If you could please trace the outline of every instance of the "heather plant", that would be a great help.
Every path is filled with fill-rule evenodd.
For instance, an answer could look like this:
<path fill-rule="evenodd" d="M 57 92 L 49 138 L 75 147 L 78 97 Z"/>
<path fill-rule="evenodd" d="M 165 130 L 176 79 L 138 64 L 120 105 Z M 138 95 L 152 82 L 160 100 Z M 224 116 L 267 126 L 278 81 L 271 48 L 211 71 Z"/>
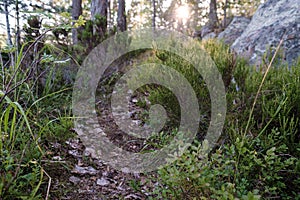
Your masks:
<path fill-rule="evenodd" d="M 227 96 L 228 108 L 226 120 L 222 135 L 215 149 L 205 154 L 206 141 L 196 140 L 180 159 L 158 171 L 160 184 L 153 194 L 159 199 L 268 199 L 272 198 L 289 199 L 299 198 L 299 182 L 300 178 L 299 163 L 300 148 L 299 143 L 299 99 L 300 95 L 299 86 L 299 62 L 288 68 L 284 63 L 280 66 L 273 67 L 271 62 L 266 73 L 266 66 L 261 66 L 262 70 L 247 65 L 246 61 L 234 56 L 226 45 L 210 40 L 202 44 L 215 62 L 223 77 L 227 90 Z M 184 74 L 189 74 L 189 82 L 193 83 L 200 82 L 199 87 L 192 87 L 203 94 L 205 89 L 198 74 L 193 77 L 193 69 L 189 72 L 185 61 L 181 62 L 170 55 L 164 55 L 164 62 L 176 69 L 180 69 L 179 65 L 184 65 L 184 69 L 180 72 Z M 172 104 L 168 93 L 158 90 L 150 94 L 150 99 L 162 99 L 177 110 L 178 104 Z"/>

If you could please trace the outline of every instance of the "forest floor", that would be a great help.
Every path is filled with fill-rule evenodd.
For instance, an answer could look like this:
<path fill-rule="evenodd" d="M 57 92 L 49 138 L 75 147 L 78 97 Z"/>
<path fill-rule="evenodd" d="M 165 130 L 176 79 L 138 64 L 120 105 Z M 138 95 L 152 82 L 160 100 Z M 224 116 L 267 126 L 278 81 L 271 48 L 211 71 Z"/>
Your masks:
<path fill-rule="evenodd" d="M 112 199 L 147 199 L 157 183 L 155 172 L 146 174 L 132 173 L 125 173 L 117 170 L 106 164 L 101 159 L 95 158 L 88 152 L 76 133 L 74 137 L 62 142 L 53 142 L 48 144 L 47 154 L 51 157 L 51 161 L 45 161 L 44 168 L 52 179 L 51 183 L 49 199 L 78 199 L 82 200 L 89 199 L 97 200 Z M 113 144 L 127 151 L 134 152 L 139 152 L 145 145 L 145 141 L 141 139 L 137 139 L 122 132 L 115 123 L 111 112 L 110 101 L 110 96 L 113 88 L 107 84 L 107 80 L 103 80 L 102 87 L 98 87 L 96 103 L 98 111 L 98 118 L 99 124 Z M 138 96 L 133 96 L 131 100 L 130 111 L 131 118 L 140 123 L 138 119 L 143 111 L 140 107 L 136 105 Z M 70 131 L 75 133 L 74 129 Z"/>
<path fill-rule="evenodd" d="M 64 144 L 54 143 L 49 151 L 55 160 L 52 162 L 48 162 L 43 165 L 45 169 L 52 179 L 52 182 L 50 190 L 50 199 L 70 199 L 79 200 L 91 199 L 95 200 L 116 199 L 145 199 L 149 195 L 148 193 L 153 187 L 155 183 L 149 181 L 149 175 L 126 173 L 118 171 L 105 164 L 102 160 L 93 158 L 85 150 L 85 148 L 78 138 L 74 138 L 69 140 Z"/>

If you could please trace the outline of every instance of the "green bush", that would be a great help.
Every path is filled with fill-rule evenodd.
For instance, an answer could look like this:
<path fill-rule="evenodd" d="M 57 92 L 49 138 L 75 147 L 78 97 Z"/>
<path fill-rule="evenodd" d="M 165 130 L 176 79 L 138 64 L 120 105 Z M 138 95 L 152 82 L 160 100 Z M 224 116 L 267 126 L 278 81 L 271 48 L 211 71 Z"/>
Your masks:
<path fill-rule="evenodd" d="M 158 171 L 160 184 L 159 186 L 155 191 L 156 197 L 160 199 L 234 199 L 236 196 L 237 188 L 232 180 L 235 173 L 235 145 L 227 146 L 227 145 L 222 149 L 218 150 L 209 157 L 207 153 L 207 145 L 204 141 L 203 145 L 198 144 L 191 147 L 190 151 L 185 153 L 182 157 L 171 165 Z M 252 191 L 246 192 L 246 194 L 241 196 L 242 198 L 251 197 L 251 199 L 258 199 L 259 197 L 257 189 Z"/>
<path fill-rule="evenodd" d="M 29 48 L 25 43 L 19 53 L 14 49 L 9 50 L 10 55 L 16 55 L 15 63 L 7 68 L 1 67 L 0 76 L 1 74 L 0 85 L 4 87 L 0 87 L 0 187 L 0 199 L 42 199 L 41 188 L 43 184 L 49 180 L 45 175 L 45 170 L 42 165 L 41 160 L 45 155 L 42 145 L 51 138 L 49 137 L 50 133 L 56 137 L 59 137 L 58 133 L 62 134 L 67 132 L 72 125 L 72 120 L 69 106 L 70 98 L 68 99 L 69 94 L 67 93 L 68 89 L 58 89 L 56 84 L 60 82 L 61 78 L 55 79 L 50 72 L 45 78 L 49 81 L 42 89 L 36 79 L 41 76 L 35 67 L 36 60 L 26 60 L 31 50 L 23 52 L 23 48 Z M 53 65 L 54 61 L 50 57 L 41 56 L 40 63 L 40 67 L 45 63 Z M 59 120 L 60 123 L 54 123 Z M 36 54 L 40 55 L 41 51 Z M 27 63 L 29 65 L 24 67 Z"/>
<path fill-rule="evenodd" d="M 232 55 L 226 45 L 211 41 L 202 44 L 214 61 L 222 75 L 227 91 L 227 98 L 228 108 L 226 120 L 220 143 L 216 148 L 207 155 L 205 151 L 205 142 L 200 143 L 196 142 L 180 159 L 158 171 L 159 177 L 159 186 L 154 193 L 158 199 L 266 199 L 272 198 L 289 199 L 299 199 L 300 183 L 300 162 L 299 105 L 300 91 L 299 84 L 300 62 L 289 68 L 284 65 L 271 68 L 259 94 L 252 115 L 251 109 L 264 75 L 263 71 L 247 65 L 245 61 Z M 163 61 L 167 66 L 172 66 L 188 77 L 191 84 L 199 82 L 198 86 L 193 86 L 194 90 L 203 94 L 205 90 L 203 83 L 199 79 L 199 75 L 194 74 L 194 70 L 190 70 L 185 62 L 171 55 L 164 54 Z M 149 94 L 151 99 L 157 99 L 171 106 L 175 111 L 179 109 L 169 93 L 159 90 Z M 185 70 L 179 70 L 182 64 Z M 159 59 L 163 57 L 158 54 Z"/>

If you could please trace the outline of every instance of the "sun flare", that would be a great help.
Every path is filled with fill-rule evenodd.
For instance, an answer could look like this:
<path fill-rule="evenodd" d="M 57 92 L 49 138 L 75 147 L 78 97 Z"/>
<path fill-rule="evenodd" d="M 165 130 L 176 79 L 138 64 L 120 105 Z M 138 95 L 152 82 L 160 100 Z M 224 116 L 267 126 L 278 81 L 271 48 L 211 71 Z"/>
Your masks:
<path fill-rule="evenodd" d="M 188 19 L 189 17 L 190 11 L 188 6 L 186 5 L 183 5 L 179 6 L 176 10 L 176 14 L 177 18 L 184 20 Z"/>

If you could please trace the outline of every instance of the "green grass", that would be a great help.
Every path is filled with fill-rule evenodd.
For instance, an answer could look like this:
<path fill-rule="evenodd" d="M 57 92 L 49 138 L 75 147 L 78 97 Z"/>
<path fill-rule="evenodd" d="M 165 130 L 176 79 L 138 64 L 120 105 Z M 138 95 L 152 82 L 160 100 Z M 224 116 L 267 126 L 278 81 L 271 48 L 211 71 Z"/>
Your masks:
<path fill-rule="evenodd" d="M 300 136 L 299 132 L 300 96 L 300 60 L 290 68 L 277 62 L 275 67 L 271 67 L 264 78 L 265 65 L 258 70 L 230 53 L 229 47 L 212 39 L 204 43 L 194 43 L 203 46 L 213 59 L 221 74 L 225 85 L 227 98 L 227 115 L 222 135 L 215 149 L 209 153 L 205 150 L 209 147 L 202 140 L 210 119 L 210 108 L 211 102 L 208 90 L 201 76 L 190 63 L 173 54 L 155 50 L 149 59 L 154 62 L 172 67 L 187 78 L 196 94 L 200 105 L 200 113 L 205 117 L 198 130 L 198 136 L 191 147 L 180 158 L 170 165 L 164 167 L 157 172 L 158 178 L 158 186 L 152 193 L 155 199 L 268 199 L 272 198 L 285 199 L 299 199 L 300 183 Z M 26 79 L 31 68 L 23 68 L 27 52 L 20 51 L 16 58 L 16 63 L 8 69 L 1 68 L 1 76 L 6 78 L 0 80 L 3 86 L 0 90 L 0 175 L 0 199 L 40 199 L 45 198 L 49 178 L 41 160 L 46 159 L 45 150 L 49 142 L 62 142 L 75 135 L 72 132 L 73 122 L 70 105 L 71 99 L 71 91 L 61 80 L 62 73 L 51 73 L 46 79 L 46 84 L 42 87 L 32 79 Z M 149 85 L 139 90 L 139 95 L 147 92 L 147 97 L 152 104 L 163 104 L 170 119 L 162 132 L 149 138 L 143 151 L 145 152 L 161 148 L 169 143 L 176 134 L 180 117 L 180 107 L 174 95 L 166 88 L 155 85 Z M 52 67 L 54 60 L 47 59 L 40 63 L 42 69 Z M 137 105 L 147 110 L 149 106 L 141 97 Z M 140 191 L 139 182 L 131 181 L 131 186 Z M 141 114 L 147 124 L 147 112 Z M 5 88 L 15 88 L 7 94 Z M 62 56 L 53 50 L 52 55 Z"/>
<path fill-rule="evenodd" d="M 202 44 L 215 62 L 222 76 L 226 87 L 228 108 L 224 129 L 218 146 L 207 155 L 205 151 L 205 144 L 196 141 L 190 149 L 179 159 L 172 164 L 163 168 L 158 171 L 160 185 L 154 192 L 157 199 L 268 199 L 272 198 L 289 199 L 296 199 L 300 197 L 300 167 L 299 106 L 300 91 L 299 87 L 300 67 L 300 62 L 289 68 L 285 65 L 273 67 L 271 65 L 265 77 L 263 71 L 247 65 L 245 61 L 232 55 L 228 47 L 221 43 L 211 40 Z M 175 56 L 164 54 L 164 63 L 177 69 L 184 68 L 181 73 L 188 77 L 190 83 L 196 83 L 200 75 L 195 75 L 185 62 L 180 62 Z M 156 103 L 157 101 L 169 105 L 173 113 L 180 106 L 174 102 L 169 93 L 152 88 L 149 99 Z M 199 80 L 199 84 L 192 87 L 205 98 L 205 86 Z M 164 141 L 166 137 L 162 134 L 158 139 Z M 157 58 L 163 58 L 159 54 Z M 263 70 L 267 68 L 262 65 Z"/>
<path fill-rule="evenodd" d="M 43 87 L 31 77 L 39 74 L 33 74 L 32 70 L 34 70 L 33 63 L 38 62 L 32 59 L 31 63 L 27 60 L 29 49 L 33 47 L 25 43 L 19 53 L 14 49 L 9 51 L 16 57 L 14 65 L 7 68 L 1 67 L 1 76 L 4 78 L 0 80 L 2 87 L 0 90 L 0 183 L 0 199 L 43 199 L 41 189 L 47 186 L 49 179 L 48 175 L 42 165 L 41 161 L 45 155 L 45 143 L 54 139 L 62 141 L 72 136 L 70 129 L 73 125 L 70 111 L 71 89 L 62 87 L 58 90 L 57 85 L 49 84 L 50 81 Z M 51 62 L 40 62 L 40 67 L 46 67 L 42 65 L 51 64 Z M 59 80 L 56 76 L 55 80 L 57 84 Z M 25 52 L 22 49 L 28 48 Z M 43 49 L 39 53 L 45 51 Z M 50 72 L 50 77 L 53 77 Z"/>

